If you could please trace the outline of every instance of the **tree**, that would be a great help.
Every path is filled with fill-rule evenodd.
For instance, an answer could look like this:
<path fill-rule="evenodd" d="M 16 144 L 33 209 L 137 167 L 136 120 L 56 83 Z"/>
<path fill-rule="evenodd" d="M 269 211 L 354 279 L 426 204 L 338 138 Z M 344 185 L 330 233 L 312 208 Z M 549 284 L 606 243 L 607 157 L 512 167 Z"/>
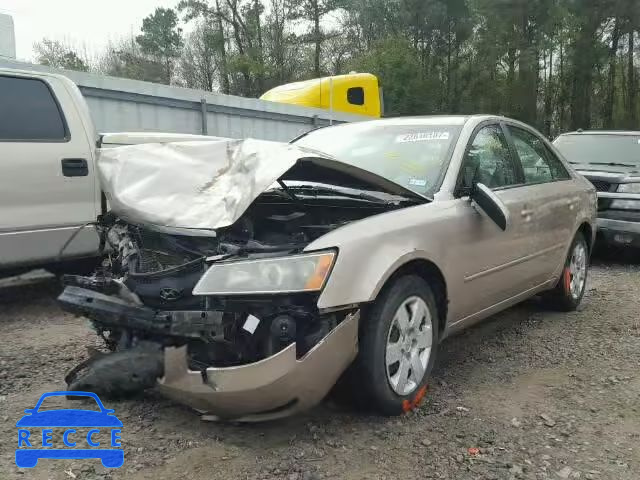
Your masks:
<path fill-rule="evenodd" d="M 58 68 L 81 71 L 89 71 L 88 61 L 82 59 L 70 46 L 66 45 L 59 41 L 45 38 L 34 45 L 34 50 L 36 54 L 36 61 L 40 64 Z"/>
<path fill-rule="evenodd" d="M 569 128 L 637 128 L 640 114 L 639 0 L 182 0 L 176 7 L 182 22 L 190 23 L 190 33 L 183 40 L 177 15 L 173 10 L 158 9 L 144 20 L 141 33 L 135 41 L 124 41 L 110 47 L 101 58 L 100 69 L 107 73 L 165 83 L 171 81 L 190 87 L 254 97 L 275 86 L 294 81 L 355 70 L 377 73 L 385 92 L 386 114 L 495 113 L 519 118 L 543 130 L 550 137 Z M 42 62 L 54 63 L 47 58 L 64 58 L 64 53 L 43 56 Z"/>
<path fill-rule="evenodd" d="M 592 127 L 592 102 L 594 75 L 600 52 L 598 42 L 598 30 L 602 21 L 602 14 L 598 0 L 578 0 L 572 4 L 576 27 L 575 37 L 572 47 L 572 54 L 573 76 L 571 92 L 571 128 L 575 129 L 582 128 L 587 129 Z"/>
<path fill-rule="evenodd" d="M 143 34 L 136 36 L 136 42 L 140 45 L 142 52 L 149 55 L 164 65 L 164 83 L 168 84 L 171 82 L 174 60 L 179 56 L 182 45 L 181 29 L 178 26 L 178 18 L 175 10 L 158 7 L 152 15 L 147 16 L 143 21 L 141 30 Z"/>
<path fill-rule="evenodd" d="M 290 9 L 290 18 L 293 20 L 301 20 L 307 22 L 311 25 L 310 31 L 306 36 L 307 41 L 314 45 L 313 69 L 313 73 L 316 78 L 322 76 L 321 61 L 322 49 L 322 45 L 328 34 L 323 30 L 322 25 L 323 19 L 330 13 L 334 11 L 338 8 L 339 4 L 337 0 L 288 0 L 288 5 Z"/>
<path fill-rule="evenodd" d="M 221 64 L 218 45 L 219 36 L 215 29 L 215 24 L 200 21 L 186 39 L 178 65 L 179 75 L 181 83 L 190 88 L 196 88 L 204 90 L 211 91 L 220 85 L 219 78 L 219 65 Z"/>
<path fill-rule="evenodd" d="M 430 85 L 422 77 L 420 65 L 415 60 L 415 52 L 409 42 L 402 38 L 387 38 L 372 45 L 372 49 L 351 64 L 356 70 L 370 72 L 378 76 L 384 88 L 386 107 L 391 115 L 427 114 L 436 110 L 435 103 L 436 99 L 427 93 L 434 90 L 435 85 Z"/>
<path fill-rule="evenodd" d="M 259 0 L 182 0 L 177 9 L 184 14 L 184 20 L 190 22 L 195 20 L 202 22 L 216 35 L 215 43 L 216 61 L 219 67 L 219 82 L 223 92 L 248 96 L 258 96 L 274 84 L 274 76 L 288 82 L 291 78 L 289 61 L 295 57 L 290 49 L 291 34 L 289 34 L 286 23 L 288 18 L 288 0 L 271 0 L 266 4 Z"/>
<path fill-rule="evenodd" d="M 306 53 L 298 38 L 295 34 L 289 20 L 291 16 L 291 12 L 288 0 L 269 0 L 266 9 L 263 32 L 265 75 L 265 89 L 270 88 L 299 79 L 306 69 L 304 65 Z"/>
<path fill-rule="evenodd" d="M 121 40 L 117 43 L 108 45 L 104 53 L 100 56 L 98 61 L 97 70 L 102 73 L 113 76 L 158 83 L 165 83 L 166 77 L 165 66 L 161 63 L 146 57 L 133 37 Z"/>
<path fill-rule="evenodd" d="M 617 57 L 619 49 L 619 43 L 621 35 L 620 26 L 621 19 L 616 15 L 613 21 L 613 24 L 611 32 L 611 44 L 608 50 L 608 64 L 609 62 L 607 78 L 606 101 L 603 111 L 603 123 L 605 128 L 612 128 L 613 122 L 614 105 L 616 90 L 616 81 Z"/>
<path fill-rule="evenodd" d="M 184 14 L 184 20 L 186 23 L 196 20 L 202 21 L 207 27 L 210 32 L 214 32 L 215 37 L 212 41 L 212 46 L 216 51 L 218 59 L 218 78 L 222 93 L 228 94 L 231 93 L 231 87 L 229 73 L 227 49 L 227 42 L 225 28 L 223 21 L 223 15 L 222 0 L 215 0 L 213 4 L 209 5 L 206 0 L 181 0 L 177 7 L 178 11 Z"/>

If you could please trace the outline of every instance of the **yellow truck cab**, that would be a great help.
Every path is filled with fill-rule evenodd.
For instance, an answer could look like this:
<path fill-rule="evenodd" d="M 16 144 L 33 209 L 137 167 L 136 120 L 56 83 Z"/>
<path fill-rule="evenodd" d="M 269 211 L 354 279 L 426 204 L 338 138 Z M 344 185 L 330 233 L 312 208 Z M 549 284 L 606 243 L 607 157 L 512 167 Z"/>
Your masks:
<path fill-rule="evenodd" d="M 382 116 L 382 100 L 377 77 L 367 73 L 352 73 L 348 74 L 291 83 L 276 87 L 263 94 L 260 99 L 276 102 L 368 116 L 378 118 Z"/>

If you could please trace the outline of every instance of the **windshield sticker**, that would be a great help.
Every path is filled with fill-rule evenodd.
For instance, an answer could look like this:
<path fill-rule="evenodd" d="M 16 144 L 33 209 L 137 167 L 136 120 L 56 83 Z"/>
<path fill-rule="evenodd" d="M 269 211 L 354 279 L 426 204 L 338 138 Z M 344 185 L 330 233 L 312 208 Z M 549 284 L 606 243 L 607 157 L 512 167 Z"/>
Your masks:
<path fill-rule="evenodd" d="M 436 141 L 449 140 L 451 134 L 447 131 L 433 131 L 429 132 L 422 132 L 406 134 L 403 134 L 396 137 L 396 143 L 422 142 L 423 141 Z"/>
<path fill-rule="evenodd" d="M 410 184 L 408 185 L 415 186 L 424 187 L 427 185 L 427 181 L 423 179 L 414 178 L 410 178 L 408 183 Z"/>

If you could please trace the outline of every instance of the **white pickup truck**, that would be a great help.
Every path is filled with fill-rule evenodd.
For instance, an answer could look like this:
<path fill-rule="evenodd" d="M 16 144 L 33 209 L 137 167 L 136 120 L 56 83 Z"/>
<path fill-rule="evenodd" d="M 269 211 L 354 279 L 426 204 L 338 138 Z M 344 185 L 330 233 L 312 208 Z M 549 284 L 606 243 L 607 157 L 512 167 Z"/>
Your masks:
<path fill-rule="evenodd" d="M 19 273 L 37 267 L 43 267 L 55 273 L 91 265 L 98 253 L 99 238 L 92 224 L 106 207 L 97 178 L 95 163 L 98 149 L 116 145 L 187 140 L 207 140 L 215 137 L 180 134 L 148 133 L 129 133 L 97 134 L 86 103 L 77 86 L 68 78 L 56 74 L 0 68 L 0 277 Z"/>

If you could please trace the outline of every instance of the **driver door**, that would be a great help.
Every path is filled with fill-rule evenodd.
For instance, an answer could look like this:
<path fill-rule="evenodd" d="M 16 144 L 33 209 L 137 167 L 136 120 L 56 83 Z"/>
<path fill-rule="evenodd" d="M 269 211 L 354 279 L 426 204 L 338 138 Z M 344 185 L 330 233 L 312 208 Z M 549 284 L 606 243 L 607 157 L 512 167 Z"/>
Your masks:
<path fill-rule="evenodd" d="M 460 185 L 457 191 L 456 220 L 460 222 L 458 230 L 460 244 L 456 248 L 458 257 L 455 263 L 456 300 L 452 302 L 451 317 L 461 328 L 483 317 L 483 313 L 506 302 L 526 290 L 530 284 L 527 262 L 527 238 L 530 233 L 530 221 L 521 189 L 521 176 L 501 125 L 497 124 L 483 124 L 472 136 L 464 158 L 460 175 Z M 474 183 L 481 183 L 490 188 L 508 210 L 509 218 L 506 230 L 502 230 L 470 200 L 469 193 Z"/>

